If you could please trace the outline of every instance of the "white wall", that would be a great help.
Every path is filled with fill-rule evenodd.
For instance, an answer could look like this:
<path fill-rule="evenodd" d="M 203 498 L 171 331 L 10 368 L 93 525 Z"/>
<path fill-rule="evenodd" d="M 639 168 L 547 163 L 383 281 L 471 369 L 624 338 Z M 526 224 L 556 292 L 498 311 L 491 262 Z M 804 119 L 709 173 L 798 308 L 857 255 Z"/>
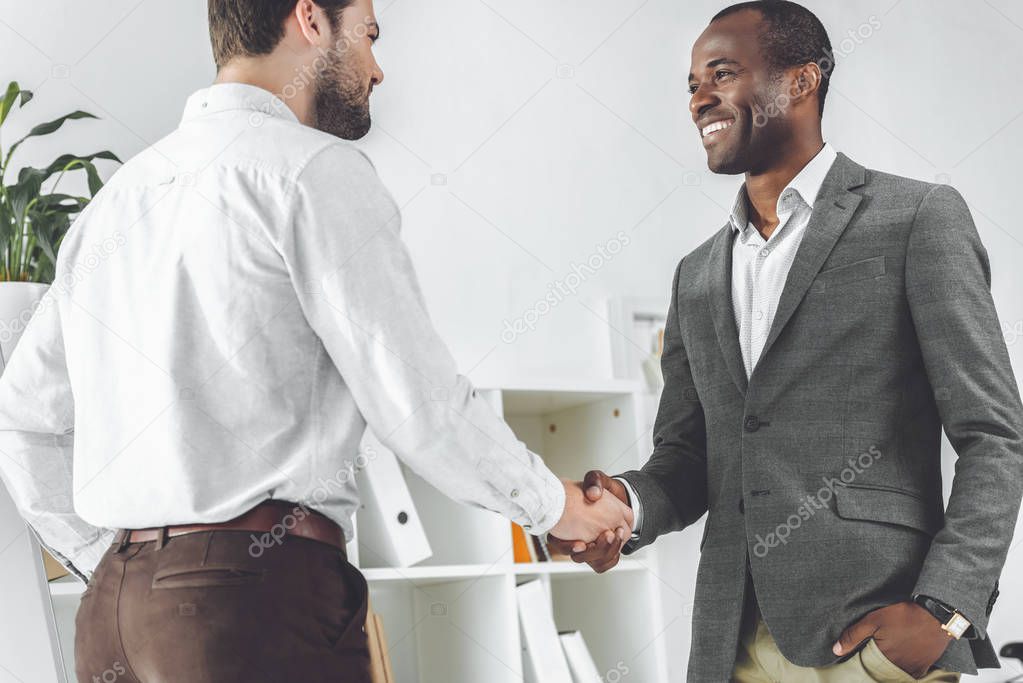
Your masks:
<path fill-rule="evenodd" d="M 464 367 L 478 377 L 537 375 L 592 376 L 610 373 L 601 298 L 618 295 L 665 297 L 676 261 L 723 224 L 739 180 L 707 174 L 703 152 L 685 106 L 690 46 L 722 0 L 518 0 L 377 0 L 383 36 L 377 51 L 388 78 L 374 99 L 376 128 L 364 144 L 404 210 L 406 233 L 435 319 Z M 1023 147 L 1023 94 L 1013 69 L 1023 61 L 1023 6 L 1010 0 L 963 3 L 952 0 L 806 1 L 824 20 L 840 53 L 849 52 L 837 68 L 825 120 L 826 138 L 864 165 L 957 186 L 968 199 L 991 256 L 995 295 L 1017 370 L 1023 361 L 1023 271 L 1016 267 L 1023 253 L 1023 238 L 1016 217 L 1016 158 Z M 108 147 L 128 157 L 175 126 L 186 95 L 213 79 L 202 2 L 0 0 L 0 81 L 15 78 L 38 92 L 29 114 L 13 121 L 20 128 L 79 107 L 104 116 L 35 147 L 37 164 L 65 148 L 86 152 Z M 513 345 L 501 342 L 502 321 L 516 318 L 619 230 L 628 232 L 633 243 Z M 670 587 L 667 632 L 677 675 L 686 656 L 696 530 L 660 542 L 667 551 L 661 576 Z M 1003 595 L 990 627 L 996 641 L 1023 639 L 1023 619 L 1009 607 L 1023 605 L 1023 536 L 1020 532 L 1004 575 Z M 840 44 L 843 38 L 860 30 L 869 37 Z"/>

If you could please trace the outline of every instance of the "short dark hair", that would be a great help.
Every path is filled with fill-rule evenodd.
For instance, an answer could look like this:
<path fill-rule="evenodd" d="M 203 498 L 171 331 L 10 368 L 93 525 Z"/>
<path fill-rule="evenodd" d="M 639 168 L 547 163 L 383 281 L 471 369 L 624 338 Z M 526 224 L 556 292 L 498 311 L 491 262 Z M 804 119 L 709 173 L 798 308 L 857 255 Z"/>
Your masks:
<path fill-rule="evenodd" d="M 264 55 L 273 51 L 284 36 L 284 23 L 290 13 L 294 11 L 298 0 L 208 0 L 208 16 L 210 36 L 216 65 L 218 69 L 235 57 Z M 340 14 L 355 0 L 314 0 L 316 4 L 327 11 L 335 31 L 340 24 Z"/>
<path fill-rule="evenodd" d="M 719 12 L 712 18 L 711 22 L 744 10 L 753 10 L 759 12 L 763 18 L 760 40 L 762 53 L 772 68 L 780 70 L 813 62 L 818 64 L 823 75 L 819 88 L 819 113 L 822 114 L 831 76 L 835 67 L 835 58 L 827 31 L 817 16 L 807 8 L 788 0 L 754 0 L 733 5 Z"/>

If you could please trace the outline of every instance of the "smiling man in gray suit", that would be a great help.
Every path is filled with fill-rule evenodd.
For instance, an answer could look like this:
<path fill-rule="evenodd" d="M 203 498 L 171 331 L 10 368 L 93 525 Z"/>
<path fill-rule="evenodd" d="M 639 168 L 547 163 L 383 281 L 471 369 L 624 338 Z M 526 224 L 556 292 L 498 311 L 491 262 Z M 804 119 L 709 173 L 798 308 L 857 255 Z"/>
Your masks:
<path fill-rule="evenodd" d="M 992 300 L 988 257 L 963 199 L 955 189 L 866 169 L 822 141 L 821 116 L 833 66 L 829 37 L 817 17 L 798 4 L 769 0 L 732 6 L 717 15 L 693 47 L 689 105 L 713 172 L 746 176 L 727 224 L 681 261 L 674 276 L 662 361 L 665 383 L 654 431 L 654 452 L 645 467 L 613 479 L 598 471 L 586 475 L 591 500 L 608 490 L 635 508 L 635 532 L 625 554 L 707 516 L 696 588 L 689 678 L 693 681 L 957 681 L 959 673 L 998 665 L 986 628 L 1023 494 L 1023 409 Z M 616 564 L 621 546 L 610 532 L 593 545 L 551 539 L 552 545 L 602 572 Z M 943 508 L 940 456 L 942 426 L 959 456 L 950 499 Z"/>

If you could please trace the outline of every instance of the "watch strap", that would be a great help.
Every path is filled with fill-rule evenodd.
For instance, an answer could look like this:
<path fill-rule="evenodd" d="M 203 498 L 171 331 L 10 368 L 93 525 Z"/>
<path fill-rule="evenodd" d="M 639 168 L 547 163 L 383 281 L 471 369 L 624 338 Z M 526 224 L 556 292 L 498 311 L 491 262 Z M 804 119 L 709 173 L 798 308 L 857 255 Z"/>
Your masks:
<path fill-rule="evenodd" d="M 921 606 L 934 616 L 941 624 L 941 628 L 952 637 L 957 640 L 963 637 L 969 638 L 974 637 L 975 631 L 970 621 L 959 612 L 945 603 L 925 595 L 914 595 L 914 602 Z"/>

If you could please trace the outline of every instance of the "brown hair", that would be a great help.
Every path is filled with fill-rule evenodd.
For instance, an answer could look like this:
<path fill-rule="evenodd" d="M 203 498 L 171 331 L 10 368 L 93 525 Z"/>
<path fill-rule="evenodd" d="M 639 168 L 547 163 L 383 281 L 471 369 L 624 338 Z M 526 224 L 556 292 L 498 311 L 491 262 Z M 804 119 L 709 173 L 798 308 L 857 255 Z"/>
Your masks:
<path fill-rule="evenodd" d="M 235 57 L 263 55 L 272 52 L 284 35 L 284 24 L 287 18 L 294 10 L 298 0 L 208 0 L 208 22 L 215 63 L 218 69 Z M 314 0 L 317 5 L 328 12 L 334 31 L 339 27 L 341 12 L 355 0 Z"/>

